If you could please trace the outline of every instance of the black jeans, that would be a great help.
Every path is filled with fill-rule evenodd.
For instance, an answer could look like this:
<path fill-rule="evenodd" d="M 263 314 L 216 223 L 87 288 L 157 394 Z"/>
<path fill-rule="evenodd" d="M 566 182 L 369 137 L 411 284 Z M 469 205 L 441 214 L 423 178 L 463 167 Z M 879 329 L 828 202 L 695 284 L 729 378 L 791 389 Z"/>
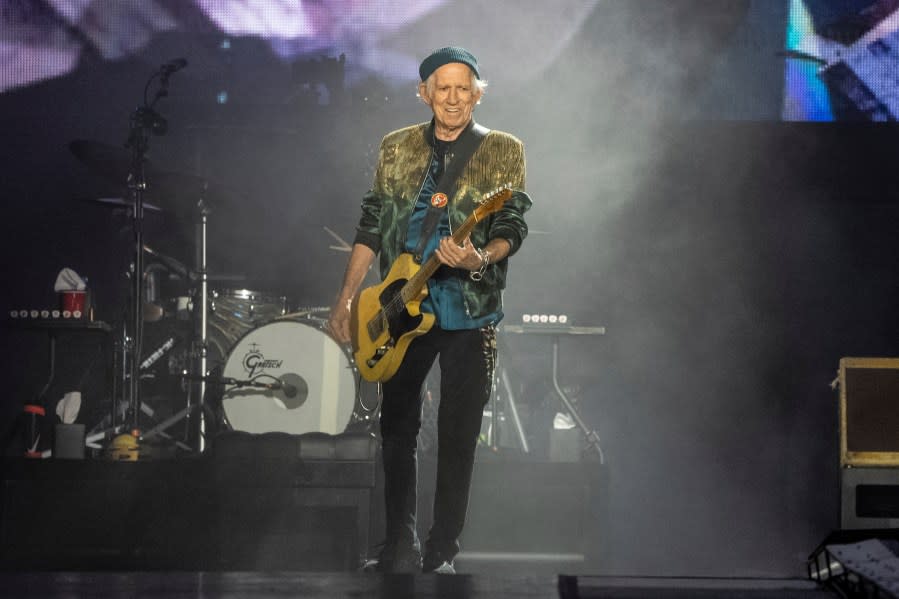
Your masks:
<path fill-rule="evenodd" d="M 380 418 L 385 478 L 386 544 L 392 546 L 420 548 L 416 527 L 417 481 L 417 438 L 421 422 L 423 383 L 438 354 L 441 374 L 438 416 L 438 461 L 433 524 L 428 537 L 426 554 L 435 552 L 450 561 L 459 550 L 457 539 L 463 529 L 468 503 L 474 457 L 484 407 L 491 393 L 496 354 L 495 329 L 491 326 L 473 330 L 448 331 L 435 327 L 412 342 L 397 373 L 384 385 Z"/>

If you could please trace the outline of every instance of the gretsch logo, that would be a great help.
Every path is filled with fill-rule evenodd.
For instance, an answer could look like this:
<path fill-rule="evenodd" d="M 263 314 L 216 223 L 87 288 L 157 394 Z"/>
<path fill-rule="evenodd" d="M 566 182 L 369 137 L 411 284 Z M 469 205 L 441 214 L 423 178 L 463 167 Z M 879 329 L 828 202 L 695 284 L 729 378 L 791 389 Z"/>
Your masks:
<path fill-rule="evenodd" d="M 268 369 L 280 369 L 284 360 L 270 359 L 266 359 L 256 343 L 252 343 L 248 351 L 245 355 L 242 362 L 244 368 L 250 378 L 252 378 Z"/>

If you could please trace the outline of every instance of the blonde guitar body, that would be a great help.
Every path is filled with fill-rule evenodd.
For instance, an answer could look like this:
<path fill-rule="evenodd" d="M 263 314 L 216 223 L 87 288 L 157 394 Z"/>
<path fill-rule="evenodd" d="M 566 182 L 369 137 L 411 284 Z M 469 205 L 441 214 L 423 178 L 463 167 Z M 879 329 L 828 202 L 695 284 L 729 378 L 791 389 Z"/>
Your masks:
<path fill-rule="evenodd" d="M 419 267 L 411 254 L 403 253 L 396 258 L 383 282 L 363 290 L 352 300 L 350 326 L 353 355 L 360 374 L 365 380 L 373 382 L 386 382 L 397 372 L 411 342 L 432 328 L 436 316 L 420 311 L 421 302 L 427 297 L 427 281 L 441 265 L 435 255 Z M 478 222 L 488 215 L 499 210 L 512 193 L 508 186 L 486 195 L 474 211 L 454 233 L 452 239 L 460 245 Z"/>
<path fill-rule="evenodd" d="M 411 254 L 403 253 L 395 260 L 386 278 L 382 283 L 362 290 L 351 304 L 351 330 L 355 332 L 352 345 L 354 358 L 361 375 L 367 381 L 387 381 L 395 374 L 401 364 L 407 348 L 413 339 L 427 332 L 433 325 L 435 318 L 433 314 L 421 313 L 420 305 L 427 295 L 427 286 L 422 287 L 418 295 L 407 302 L 401 301 L 401 289 L 420 270 L 420 266 L 415 263 Z"/>

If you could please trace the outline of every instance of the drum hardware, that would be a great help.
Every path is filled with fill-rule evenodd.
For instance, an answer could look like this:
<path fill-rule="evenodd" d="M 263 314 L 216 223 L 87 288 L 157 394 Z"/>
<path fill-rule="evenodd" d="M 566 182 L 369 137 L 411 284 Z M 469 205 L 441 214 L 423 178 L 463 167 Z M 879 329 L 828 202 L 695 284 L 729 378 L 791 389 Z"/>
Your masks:
<path fill-rule="evenodd" d="M 143 439 L 158 436 L 172 439 L 166 431 L 179 422 L 185 422 L 184 442 L 176 441 L 179 448 L 201 452 L 206 448 L 206 423 L 215 416 L 207 400 L 209 390 L 222 388 L 224 419 L 238 428 L 296 433 L 322 431 L 334 434 L 351 427 L 370 430 L 379 401 L 363 401 L 359 378 L 349 354 L 323 329 L 328 306 L 307 307 L 288 312 L 286 298 L 245 289 L 212 288 L 211 281 L 244 281 L 245 276 L 210 275 L 207 262 L 207 232 L 213 208 L 236 197 L 222 187 L 198 176 L 162 170 L 146 158 L 151 135 L 164 134 L 165 121 L 153 108 L 166 91 L 162 85 L 159 93 L 132 113 L 126 149 L 86 140 L 75 140 L 69 146 L 74 156 L 96 172 L 128 188 L 128 199 L 104 198 L 93 200 L 105 205 L 130 208 L 135 240 L 133 261 L 128 274 L 130 295 L 115 361 L 113 405 L 107 424 L 116 435 L 140 427 L 141 415 L 153 410 L 142 401 L 140 383 L 147 371 L 169 355 L 169 372 L 173 373 L 171 359 L 184 358 L 185 365 L 177 376 L 187 384 L 184 408 L 143 432 Z M 195 222 L 195 263 L 191 268 L 145 244 L 143 218 L 147 211 L 172 211 Z M 243 360 L 255 342 L 256 350 L 273 351 L 264 342 L 287 343 L 282 363 L 290 368 L 277 369 L 274 362 L 253 365 L 253 373 L 245 372 Z M 174 353 L 174 346 L 184 339 L 166 335 L 150 341 L 159 328 L 145 335 L 145 327 L 163 326 L 171 315 L 190 323 L 190 348 Z M 163 268 L 192 287 L 189 295 L 166 299 L 155 279 Z M 142 353 L 144 344 L 153 350 L 148 356 Z M 194 442 L 188 440 L 192 432 L 197 432 Z"/>
<path fill-rule="evenodd" d="M 188 405 L 180 411 L 174 414 L 170 417 L 142 433 L 141 440 L 147 439 L 148 440 L 160 436 L 175 443 L 177 447 L 186 451 L 194 451 L 196 448 L 190 446 L 185 443 L 174 438 L 166 432 L 170 428 L 183 420 L 190 419 L 195 411 L 200 410 L 207 411 L 208 409 L 205 404 L 197 403 Z M 211 414 L 207 414 L 206 417 L 215 417 Z"/>
<path fill-rule="evenodd" d="M 300 391 L 298 387 L 287 382 L 274 378 L 272 382 L 263 382 L 257 379 L 236 379 L 229 377 L 183 373 L 180 378 L 187 381 L 200 382 L 206 388 L 212 386 L 223 386 L 246 387 L 270 390 L 281 390 L 288 397 L 296 397 Z M 188 405 L 180 411 L 143 433 L 141 439 L 151 439 L 160 436 L 174 442 L 179 448 L 190 451 L 194 448 L 172 438 L 165 431 L 181 421 L 190 419 L 195 411 L 201 411 L 199 418 L 201 423 L 205 423 L 206 419 L 213 419 L 215 418 L 204 396 L 202 401 Z"/>
<path fill-rule="evenodd" d="M 292 320 L 306 318 L 313 318 L 313 314 L 323 314 L 323 320 L 326 320 L 331 308 L 327 306 L 314 306 L 312 307 L 304 307 L 278 317 L 273 320 Z"/>
<path fill-rule="evenodd" d="M 122 148 L 87 140 L 75 140 L 69 144 L 70 151 L 83 163 L 102 176 L 127 187 L 134 234 L 134 246 L 132 263 L 128 274 L 131 300 L 123 326 L 121 356 L 121 391 L 114 396 L 109 425 L 114 429 L 120 427 L 117 416 L 119 405 L 128 405 L 128 419 L 132 428 L 139 431 L 141 413 L 140 372 L 144 321 L 161 318 L 165 314 L 152 307 L 146 310 L 144 253 L 153 255 L 167 267 L 190 280 L 199 279 L 201 300 L 199 340 L 199 371 L 206 373 L 207 313 L 208 274 L 206 266 L 206 231 L 210 209 L 208 201 L 213 196 L 224 199 L 234 198 L 222 188 L 199 176 L 161 170 L 146 159 L 152 135 L 163 135 L 168 127 L 166 121 L 155 109 L 157 102 L 168 94 L 168 80 L 170 75 L 187 64 L 182 60 L 165 64 L 152 74 L 144 89 L 143 104 L 130 114 L 128 140 Z M 166 209 L 177 211 L 194 205 L 199 213 L 196 273 L 191 273 L 175 260 L 164 257 L 144 243 L 143 219 L 145 210 L 150 210 L 148 198 Z M 204 411 L 201 408 L 197 451 L 204 449 Z M 194 404 L 203 407 L 205 382 L 201 381 Z M 158 88 L 152 99 L 148 98 L 149 87 L 158 78 Z M 181 417 L 190 416 L 194 409 L 191 405 L 192 397 L 188 393 L 188 406 Z M 126 202 L 108 198 L 103 203 L 121 207 Z M 162 429 L 158 426 L 151 429 L 155 432 Z"/>
<path fill-rule="evenodd" d="M 152 256 L 164 267 L 178 277 L 186 281 L 192 281 L 196 279 L 196 274 L 190 271 L 183 263 L 152 248 L 151 246 L 144 244 L 143 251 Z"/>
<path fill-rule="evenodd" d="M 145 359 L 141 362 L 140 367 L 141 370 L 145 370 L 149 368 L 154 364 L 176 345 L 176 337 L 170 337 Z"/>
<path fill-rule="evenodd" d="M 299 388 L 295 385 L 291 384 L 284 380 L 268 375 L 263 375 L 250 379 L 237 379 L 229 377 L 209 375 L 205 376 L 200 375 L 182 374 L 181 378 L 185 380 L 206 382 L 209 385 L 233 386 L 238 388 L 242 387 L 246 387 L 270 390 L 283 390 L 286 396 L 291 397 L 297 396 L 299 392 Z M 258 379 L 263 377 L 272 379 L 272 382 L 263 382 Z"/>
<path fill-rule="evenodd" d="M 127 369 L 130 373 L 127 393 L 130 400 L 131 423 L 134 429 L 139 429 L 140 405 L 139 372 L 144 316 L 144 239 L 143 223 L 148 184 L 163 191 L 165 177 L 150 166 L 146 158 L 152 136 L 166 134 L 167 122 L 155 109 L 157 102 L 168 95 L 169 76 L 185 64 L 166 63 L 151 75 L 144 88 L 143 103 L 131 113 L 129 120 L 129 133 L 124 150 L 84 140 L 76 140 L 69 145 L 70 149 L 79 160 L 120 184 L 126 183 L 132 208 L 132 226 L 134 233 L 134 246 L 131 283 L 130 340 L 131 351 Z M 158 78 L 158 87 L 152 99 L 148 98 L 149 86 Z"/>
<path fill-rule="evenodd" d="M 207 235 L 208 221 L 211 211 L 201 194 L 198 206 L 199 223 L 196 229 L 199 242 L 196 246 L 197 252 L 197 269 L 200 281 L 200 327 L 198 344 L 200 356 L 199 361 L 199 372 L 205 376 L 208 371 L 207 365 L 208 353 L 208 284 L 207 257 Z M 197 451 L 201 453 L 206 449 L 206 416 L 205 412 L 206 390 L 206 381 L 200 381 L 197 391 L 197 401 L 195 405 L 199 406 L 198 423 Z M 185 417 L 190 416 L 191 398 L 189 393 Z"/>

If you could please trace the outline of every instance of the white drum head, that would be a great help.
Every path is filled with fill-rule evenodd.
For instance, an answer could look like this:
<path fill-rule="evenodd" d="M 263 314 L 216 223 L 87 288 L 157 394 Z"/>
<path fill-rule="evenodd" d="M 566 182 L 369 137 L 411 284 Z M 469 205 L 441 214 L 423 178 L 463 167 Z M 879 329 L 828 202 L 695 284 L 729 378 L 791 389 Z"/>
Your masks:
<path fill-rule="evenodd" d="M 285 389 L 272 390 L 230 385 L 225 388 L 223 403 L 225 414 L 234 429 L 253 433 L 284 432 L 295 434 L 318 431 L 333 434 L 342 433 L 350 421 L 357 400 L 357 388 L 352 363 L 342 347 L 328 335 L 313 325 L 292 321 L 280 321 L 266 324 L 251 331 L 238 341 L 229 354 L 222 375 L 229 378 L 270 383 L 280 381 L 286 385 Z"/>

